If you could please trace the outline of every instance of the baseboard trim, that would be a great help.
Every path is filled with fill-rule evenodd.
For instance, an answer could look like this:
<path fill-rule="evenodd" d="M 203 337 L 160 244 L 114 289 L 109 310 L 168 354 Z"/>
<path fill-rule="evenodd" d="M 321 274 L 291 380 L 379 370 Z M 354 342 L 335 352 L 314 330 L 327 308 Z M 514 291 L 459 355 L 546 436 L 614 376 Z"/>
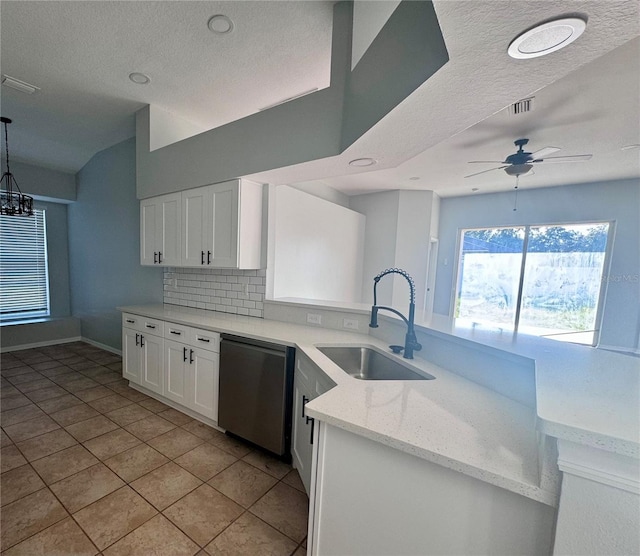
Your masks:
<path fill-rule="evenodd" d="M 88 338 L 82 337 L 81 340 L 82 341 L 99 348 L 117 355 L 122 356 L 122 350 L 118 350 L 112 347 L 93 340 Z"/>
<path fill-rule="evenodd" d="M 62 339 L 58 339 L 40 342 L 25 344 L 14 346 L 4 347 L 0 348 L 0 353 L 6 353 L 16 351 L 20 351 L 24 350 L 61 344 L 70 343 L 80 341 L 87 341 L 80 336 L 70 338 Z"/>

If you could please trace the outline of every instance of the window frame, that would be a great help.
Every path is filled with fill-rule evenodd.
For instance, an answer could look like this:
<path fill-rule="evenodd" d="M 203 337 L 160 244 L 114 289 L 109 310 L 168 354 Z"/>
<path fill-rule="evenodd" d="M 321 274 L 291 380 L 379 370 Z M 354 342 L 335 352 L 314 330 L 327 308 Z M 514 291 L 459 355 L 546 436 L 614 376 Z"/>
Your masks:
<path fill-rule="evenodd" d="M 588 344 L 573 342 L 574 344 L 595 347 L 599 345 L 607 290 L 607 280 L 604 279 L 610 269 L 616 220 L 591 220 L 585 221 L 578 221 L 549 222 L 541 223 L 519 223 L 496 225 L 475 226 L 466 228 L 458 228 L 456 247 L 456 264 L 451 292 L 450 309 L 450 322 L 452 329 L 455 329 L 457 296 L 461 285 L 464 236 L 465 232 L 470 231 L 522 228 L 524 232 L 522 255 L 514 320 L 512 334 L 519 334 L 518 330 L 522 305 L 522 299 L 530 229 L 538 227 L 556 227 L 586 225 L 608 225 L 608 229 L 597 304 L 592 343 Z M 534 336 L 554 340 L 556 338 L 548 338 L 544 336 Z"/>
<path fill-rule="evenodd" d="M 37 213 L 41 213 L 42 225 L 42 238 L 44 269 L 44 290 L 46 302 L 46 309 L 26 311 L 17 311 L 5 314 L 0 313 L 0 325 L 19 323 L 28 320 L 47 318 L 51 316 L 50 279 L 48 253 L 48 241 L 47 226 L 46 209 L 42 208 L 34 207 L 34 217 L 37 217 Z M 25 217 L 7 216 L 4 218 L 18 218 L 23 219 L 32 217 Z"/>

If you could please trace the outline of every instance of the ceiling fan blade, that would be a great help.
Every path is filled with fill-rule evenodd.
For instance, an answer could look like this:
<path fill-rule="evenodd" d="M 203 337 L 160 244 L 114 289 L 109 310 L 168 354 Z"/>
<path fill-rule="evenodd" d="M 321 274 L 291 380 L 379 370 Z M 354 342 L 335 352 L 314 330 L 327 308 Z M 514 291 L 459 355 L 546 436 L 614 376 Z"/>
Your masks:
<path fill-rule="evenodd" d="M 544 148 L 532 153 L 532 159 L 543 159 L 548 156 L 562 149 L 555 147 L 546 147 Z"/>
<path fill-rule="evenodd" d="M 501 164 L 505 164 L 505 161 L 497 161 L 493 160 L 495 161 L 468 161 L 468 163 L 484 163 Z"/>
<path fill-rule="evenodd" d="M 577 162 L 587 161 L 592 158 L 593 154 L 585 154 L 583 155 L 578 155 L 566 156 L 554 157 L 540 158 L 532 160 L 529 162 L 538 163 L 554 163 Z"/>
<path fill-rule="evenodd" d="M 510 165 L 506 165 L 504 166 L 493 168 L 479 172 L 469 175 L 463 177 L 467 178 L 475 176 L 489 172 L 496 170 L 500 170 L 505 168 L 509 166 Z"/>

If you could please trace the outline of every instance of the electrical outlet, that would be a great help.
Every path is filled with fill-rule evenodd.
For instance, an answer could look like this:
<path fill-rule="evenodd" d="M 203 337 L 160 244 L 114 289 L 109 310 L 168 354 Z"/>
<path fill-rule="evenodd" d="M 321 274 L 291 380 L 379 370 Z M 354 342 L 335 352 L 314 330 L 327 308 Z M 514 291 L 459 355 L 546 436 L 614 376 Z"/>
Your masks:
<path fill-rule="evenodd" d="M 322 319 L 320 314 L 308 313 L 307 314 L 307 323 L 320 325 Z"/>
<path fill-rule="evenodd" d="M 344 318 L 343 321 L 343 328 L 353 330 L 358 330 L 359 328 L 359 324 L 358 320 L 354 319 Z"/>

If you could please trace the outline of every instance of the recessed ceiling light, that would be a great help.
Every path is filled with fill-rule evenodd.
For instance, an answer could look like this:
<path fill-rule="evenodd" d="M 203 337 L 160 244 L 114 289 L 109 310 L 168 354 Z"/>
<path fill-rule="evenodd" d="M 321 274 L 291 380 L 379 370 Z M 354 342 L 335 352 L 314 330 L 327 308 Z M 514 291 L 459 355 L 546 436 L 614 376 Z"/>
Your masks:
<path fill-rule="evenodd" d="M 353 160 L 349 162 L 349 165 L 357 167 L 365 167 L 374 165 L 378 162 L 374 159 L 370 158 L 359 158 Z"/>
<path fill-rule="evenodd" d="M 207 24 L 209 29 L 213 32 L 217 34 L 226 34 L 232 32 L 234 28 L 234 24 L 230 18 L 222 14 L 218 14 L 213 16 L 209 19 Z"/>
<path fill-rule="evenodd" d="M 414 181 L 421 179 L 419 178 L 421 177 L 415 176 L 411 177 L 410 176 L 409 180 Z"/>
<path fill-rule="evenodd" d="M 538 25 L 521 34 L 512 41 L 508 48 L 508 53 L 512 58 L 523 59 L 533 58 L 549 54 L 563 48 L 576 40 L 584 31 L 586 27 L 586 20 L 576 17 L 561 18 Z"/>
<path fill-rule="evenodd" d="M 476 192 L 479 191 L 479 188 L 472 188 L 471 190 L 472 192 Z"/>
<path fill-rule="evenodd" d="M 137 72 L 132 72 L 134 73 L 129 74 L 129 78 L 132 82 L 140 85 L 144 85 L 149 84 L 151 80 L 150 77 L 145 74 Z"/>
<path fill-rule="evenodd" d="M 629 144 L 631 145 L 626 145 L 622 147 L 621 146 L 621 150 L 626 151 L 624 150 L 640 149 L 640 144 Z"/>

